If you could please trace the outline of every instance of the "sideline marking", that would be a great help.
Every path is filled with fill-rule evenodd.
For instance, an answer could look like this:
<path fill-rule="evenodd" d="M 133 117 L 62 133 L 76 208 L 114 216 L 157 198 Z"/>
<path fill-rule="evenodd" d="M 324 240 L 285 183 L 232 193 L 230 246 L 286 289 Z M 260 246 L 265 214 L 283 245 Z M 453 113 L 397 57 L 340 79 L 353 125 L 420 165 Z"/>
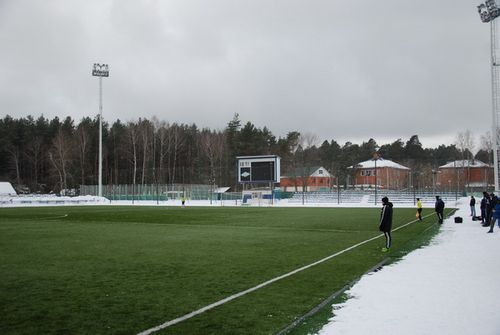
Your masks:
<path fill-rule="evenodd" d="M 27 221 L 41 221 L 52 220 L 64 218 L 69 216 L 69 214 L 65 214 L 65 215 L 49 217 L 45 217 L 29 218 L 22 219 L 22 220 Z"/>
<path fill-rule="evenodd" d="M 340 255 L 355 248 L 384 236 L 384 234 L 379 234 L 379 235 L 358 243 L 352 246 L 310 264 L 269 280 L 258 285 L 235 294 L 182 316 L 146 330 L 139 333 L 136 335 L 148 335 L 171 326 L 191 318 L 240 297 L 264 287 L 270 284 L 290 276 L 317 265 Z M 397 231 L 419 220 L 415 219 L 392 230 L 393 231 Z M 432 213 L 424 216 L 424 218 L 436 214 Z"/>
<path fill-rule="evenodd" d="M 65 215 L 53 217 L 46 217 L 37 219 L 33 219 L 30 221 L 41 220 L 51 220 L 63 218 L 68 217 L 69 214 L 65 214 Z"/>

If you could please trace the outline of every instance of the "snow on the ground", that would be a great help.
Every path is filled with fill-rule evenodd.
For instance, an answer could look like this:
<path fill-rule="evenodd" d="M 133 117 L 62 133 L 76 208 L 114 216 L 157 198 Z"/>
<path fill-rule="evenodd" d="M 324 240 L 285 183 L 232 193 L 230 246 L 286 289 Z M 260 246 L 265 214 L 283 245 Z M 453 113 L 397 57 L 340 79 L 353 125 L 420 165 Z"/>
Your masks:
<path fill-rule="evenodd" d="M 465 221 L 461 224 L 454 223 L 453 216 L 444 221 L 440 232 L 428 246 L 410 253 L 397 263 L 384 267 L 379 271 L 363 276 L 358 283 L 345 293 L 352 297 L 342 304 L 334 306 L 334 315 L 330 321 L 318 334 L 323 335 L 339 334 L 344 335 L 359 334 L 379 335 L 395 334 L 416 335 L 438 334 L 471 335 L 500 335 L 500 230 L 496 224 L 493 234 L 486 233 L 489 228 L 482 227 L 478 221 L 473 221 L 469 215 L 469 207 L 465 201 L 455 216 L 461 216 Z M 398 243 L 398 235 L 396 231 L 393 235 L 393 246 Z"/>
<path fill-rule="evenodd" d="M 16 195 L 16 192 L 12 186 L 10 182 L 0 182 L 0 196 L 12 196 Z"/>

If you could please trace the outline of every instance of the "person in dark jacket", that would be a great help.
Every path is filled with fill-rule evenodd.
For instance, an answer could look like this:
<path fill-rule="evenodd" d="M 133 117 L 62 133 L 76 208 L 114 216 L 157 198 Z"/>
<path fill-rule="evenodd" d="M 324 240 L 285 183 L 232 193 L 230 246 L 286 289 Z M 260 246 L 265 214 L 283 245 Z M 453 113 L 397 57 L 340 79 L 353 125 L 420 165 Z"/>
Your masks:
<path fill-rule="evenodd" d="M 440 196 L 436 196 L 435 209 L 435 211 L 438 217 L 438 223 L 441 224 L 443 223 L 444 211 L 445 204 L 444 203 Z"/>
<path fill-rule="evenodd" d="M 393 205 L 387 197 L 383 197 L 382 202 L 383 206 L 381 210 L 380 219 L 379 230 L 384 233 L 386 243 L 384 248 L 382 248 L 382 252 L 387 252 L 391 246 L 391 241 L 392 243 L 391 236 L 392 223 L 393 209 Z"/>
<path fill-rule="evenodd" d="M 476 216 L 476 212 L 475 207 L 476 201 L 473 195 L 471 195 L 470 204 L 471 213 L 470 216 L 472 216 L 474 218 Z"/>
<path fill-rule="evenodd" d="M 481 217 L 481 222 L 483 225 L 486 221 L 486 212 L 488 201 L 489 196 L 487 192 L 483 192 L 483 198 L 482 198 L 480 203 Z"/>
<path fill-rule="evenodd" d="M 499 227 L 500 225 L 500 202 L 498 198 L 499 197 L 493 196 L 491 200 L 492 205 L 493 207 L 491 220 L 490 224 L 490 228 L 488 232 L 489 233 L 493 233 L 493 229 L 495 224 L 495 221 L 499 222 Z"/>
<path fill-rule="evenodd" d="M 493 200 L 495 196 L 492 192 L 491 194 L 486 193 L 486 200 L 487 198 L 486 207 L 486 213 L 485 222 L 481 225 L 485 227 L 489 227 L 491 222 L 493 211 L 494 206 L 495 208 L 495 203 L 493 203 Z"/>

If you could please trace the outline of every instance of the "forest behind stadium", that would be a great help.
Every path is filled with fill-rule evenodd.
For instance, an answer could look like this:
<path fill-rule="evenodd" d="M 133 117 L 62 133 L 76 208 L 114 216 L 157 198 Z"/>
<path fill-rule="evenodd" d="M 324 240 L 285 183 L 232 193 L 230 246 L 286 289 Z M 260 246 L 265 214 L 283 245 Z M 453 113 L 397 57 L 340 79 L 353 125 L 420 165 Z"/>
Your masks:
<path fill-rule="evenodd" d="M 222 186 L 234 186 L 236 182 L 235 173 L 235 157 L 245 155 L 261 155 L 272 154 L 281 156 L 282 174 L 295 169 L 322 166 L 338 177 L 341 185 L 346 185 L 350 171 L 348 167 L 371 158 L 376 149 L 383 158 L 392 160 L 408 167 L 422 175 L 422 185 L 432 185 L 432 170 L 452 160 L 476 158 L 488 164 L 492 161 L 490 148 L 483 148 L 473 157 L 470 141 L 424 149 L 417 135 L 411 135 L 408 140 L 398 139 L 391 143 L 379 146 L 374 138 L 370 138 L 361 144 L 348 142 L 341 144 L 333 140 L 321 142 L 314 134 L 291 131 L 284 137 L 276 138 L 268 127 L 259 128 L 250 122 L 243 123 L 236 113 L 223 130 L 200 128 L 195 124 L 181 124 L 142 118 L 135 121 L 124 122 L 117 120 L 112 123 L 103 122 L 103 184 L 214 184 Z M 25 192 L 56 193 L 63 189 L 77 188 L 81 185 L 96 185 L 98 181 L 99 119 L 87 117 L 77 121 L 69 117 L 63 119 L 55 118 L 50 120 L 42 116 L 15 119 L 7 115 L 0 122 L 0 180 L 11 182 L 17 189 Z"/>

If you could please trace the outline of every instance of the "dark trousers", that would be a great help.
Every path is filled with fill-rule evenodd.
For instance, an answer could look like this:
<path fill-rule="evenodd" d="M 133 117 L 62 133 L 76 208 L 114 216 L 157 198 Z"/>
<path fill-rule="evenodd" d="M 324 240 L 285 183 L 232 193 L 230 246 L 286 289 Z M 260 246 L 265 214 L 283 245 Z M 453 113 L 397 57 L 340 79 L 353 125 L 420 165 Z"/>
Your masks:
<path fill-rule="evenodd" d="M 422 220 L 422 215 L 421 217 L 422 209 L 423 208 L 419 208 L 417 209 L 418 215 L 418 219 L 421 220 Z"/>
<path fill-rule="evenodd" d="M 391 233 L 390 231 L 388 232 L 384 232 L 384 234 L 386 241 L 386 248 L 390 248 L 391 244 Z"/>
<path fill-rule="evenodd" d="M 492 215 L 492 210 L 487 210 L 486 217 L 486 219 L 485 224 L 487 225 L 491 223 Z"/>
<path fill-rule="evenodd" d="M 494 231 L 493 230 L 495 224 L 495 220 L 496 221 L 498 220 L 500 223 L 500 220 L 494 216 L 493 216 L 491 220 L 490 227 L 490 231 Z"/>
<path fill-rule="evenodd" d="M 443 211 L 437 211 L 436 213 L 438 217 L 438 223 L 441 224 L 443 223 Z"/>

